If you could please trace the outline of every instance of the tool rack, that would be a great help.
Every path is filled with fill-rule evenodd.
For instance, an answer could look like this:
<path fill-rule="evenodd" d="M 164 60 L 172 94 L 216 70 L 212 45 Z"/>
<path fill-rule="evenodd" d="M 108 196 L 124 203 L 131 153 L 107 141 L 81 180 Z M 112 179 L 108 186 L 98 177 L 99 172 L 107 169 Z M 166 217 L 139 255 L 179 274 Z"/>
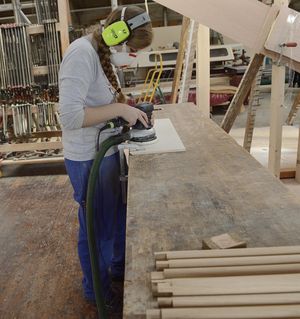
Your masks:
<path fill-rule="evenodd" d="M 0 138 L 0 154 L 2 158 L 0 166 L 15 164 L 31 164 L 45 162 L 62 161 L 61 148 L 61 133 L 57 111 L 58 91 L 58 73 L 61 60 L 63 54 L 69 44 L 69 7 L 68 0 L 38 0 L 31 4 L 36 10 L 37 24 L 31 24 L 21 9 L 27 8 L 29 4 L 22 4 L 19 0 L 15 0 L 10 4 L 0 6 L 1 11 L 14 9 L 15 23 L 0 25 L 0 68 L 0 130 L 2 130 Z M 48 153 L 52 157 L 47 157 Z"/>

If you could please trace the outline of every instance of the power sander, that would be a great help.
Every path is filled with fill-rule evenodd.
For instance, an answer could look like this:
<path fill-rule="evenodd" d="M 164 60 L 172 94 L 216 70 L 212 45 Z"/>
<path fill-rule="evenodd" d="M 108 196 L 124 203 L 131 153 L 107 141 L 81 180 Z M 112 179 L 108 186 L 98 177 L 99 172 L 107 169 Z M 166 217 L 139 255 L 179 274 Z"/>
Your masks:
<path fill-rule="evenodd" d="M 152 103 L 142 103 L 137 105 L 134 107 L 142 111 L 147 114 L 148 120 L 148 128 L 147 128 L 139 121 L 134 125 L 130 131 L 131 141 L 139 143 L 143 143 L 153 141 L 157 139 L 155 131 L 152 124 L 151 123 L 152 116 L 154 109 L 154 107 Z"/>
<path fill-rule="evenodd" d="M 154 110 L 154 106 L 152 103 L 144 102 L 145 103 L 138 104 L 134 107 L 142 111 L 147 114 L 148 120 L 148 125 L 147 129 L 139 120 L 131 128 L 127 126 L 129 124 L 122 118 L 117 118 L 110 121 L 106 124 L 106 126 L 101 129 L 101 131 L 107 128 L 119 127 L 123 126 L 125 129 L 124 131 L 129 134 L 129 140 L 133 142 L 139 143 L 143 143 L 155 141 L 157 138 L 156 133 L 151 122 L 152 116 Z"/>

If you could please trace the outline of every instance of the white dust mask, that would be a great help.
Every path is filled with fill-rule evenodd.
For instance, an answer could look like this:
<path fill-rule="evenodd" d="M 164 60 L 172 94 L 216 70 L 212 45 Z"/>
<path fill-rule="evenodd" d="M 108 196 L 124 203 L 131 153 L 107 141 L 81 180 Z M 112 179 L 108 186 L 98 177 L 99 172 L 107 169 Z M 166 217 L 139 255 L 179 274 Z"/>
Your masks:
<path fill-rule="evenodd" d="M 110 48 L 111 52 L 111 57 L 110 55 L 111 62 L 115 67 L 120 68 L 126 68 L 132 65 L 135 61 L 137 57 L 137 53 L 127 52 L 127 48 L 125 44 L 121 45 L 123 46 L 118 46 L 112 47 Z"/>

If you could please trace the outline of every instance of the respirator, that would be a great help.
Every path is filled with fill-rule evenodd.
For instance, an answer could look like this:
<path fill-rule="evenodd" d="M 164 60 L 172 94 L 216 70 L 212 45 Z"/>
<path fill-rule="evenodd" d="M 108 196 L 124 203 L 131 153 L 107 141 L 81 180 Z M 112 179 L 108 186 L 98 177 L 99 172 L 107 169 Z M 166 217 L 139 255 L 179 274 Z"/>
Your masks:
<path fill-rule="evenodd" d="M 111 53 L 110 60 L 111 58 L 111 63 L 117 68 L 124 68 L 129 67 L 134 64 L 135 60 L 136 62 L 137 54 L 129 51 L 131 50 L 125 45 L 127 44 L 124 44 L 120 46 L 111 47 L 110 49 Z"/>

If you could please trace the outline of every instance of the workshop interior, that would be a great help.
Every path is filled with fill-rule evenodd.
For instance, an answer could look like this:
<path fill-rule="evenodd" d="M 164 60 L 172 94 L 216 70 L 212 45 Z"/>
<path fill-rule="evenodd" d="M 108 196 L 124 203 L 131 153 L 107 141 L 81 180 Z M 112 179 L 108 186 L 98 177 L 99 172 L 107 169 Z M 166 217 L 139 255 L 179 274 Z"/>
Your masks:
<path fill-rule="evenodd" d="M 300 0 L 0 0 L 0 244 L 0 318 L 157 319 L 275 319 L 300 318 L 300 70 Z M 65 101 L 63 80 L 73 77 L 63 69 L 83 39 L 90 39 L 103 79 L 99 92 L 92 93 L 100 100 L 111 101 L 100 104 L 104 109 L 126 107 L 133 120 L 122 111 L 110 117 L 100 112 L 87 116 L 89 98 L 82 82 L 70 89 L 70 97 L 83 93 L 80 125 L 63 121 L 66 112 L 62 105 Z M 119 215 L 104 206 L 111 200 L 110 206 L 124 207 L 123 275 L 114 282 L 114 255 L 117 244 Z M 151 28 L 151 44 L 141 48 L 131 46 L 132 39 L 145 27 Z M 106 176 L 112 154 L 117 154 L 115 160 L 118 188 L 113 188 Z M 83 260 L 79 253 L 83 228 L 90 278 L 85 277 Z M 101 44 L 109 54 L 109 67 L 101 60 Z M 106 193 L 105 188 L 113 190 L 114 196 L 120 191 L 120 204 Z M 108 293 L 103 275 L 104 267 L 108 273 L 111 283 Z M 93 298 L 87 298 L 85 285 L 91 285 Z M 80 155 L 68 159 L 66 147 Z M 92 143 L 93 159 L 88 158 L 88 143 Z M 119 12 L 119 18 L 107 23 L 114 12 Z M 128 18 L 131 6 L 138 12 Z M 107 212 L 114 224 L 104 220 Z M 96 34 L 100 35 L 100 42 L 93 42 Z"/>

